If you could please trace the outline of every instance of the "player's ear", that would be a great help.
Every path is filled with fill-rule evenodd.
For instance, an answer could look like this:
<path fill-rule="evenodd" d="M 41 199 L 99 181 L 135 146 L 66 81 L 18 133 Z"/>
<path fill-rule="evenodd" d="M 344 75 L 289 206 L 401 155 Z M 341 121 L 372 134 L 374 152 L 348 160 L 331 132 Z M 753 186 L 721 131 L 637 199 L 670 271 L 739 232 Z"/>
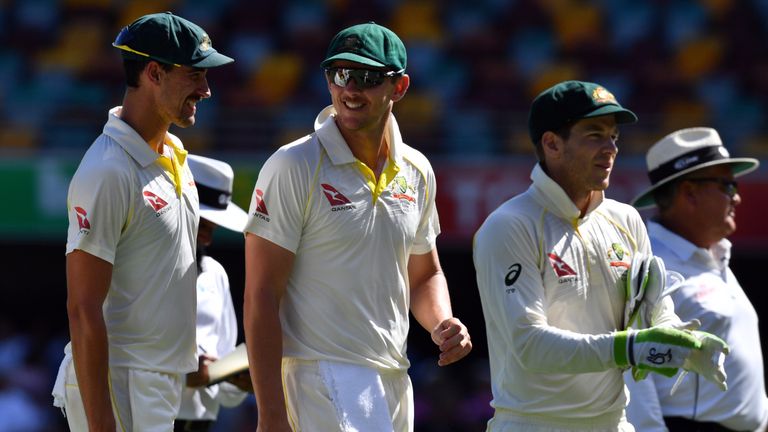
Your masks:
<path fill-rule="evenodd" d="M 149 61 L 146 66 L 144 70 L 144 74 L 150 82 L 156 85 L 159 84 L 161 77 L 164 72 L 160 64 L 154 61 Z"/>
<path fill-rule="evenodd" d="M 551 131 L 548 131 L 542 134 L 541 142 L 542 148 L 546 154 L 556 154 L 560 152 L 562 141 L 561 137 Z"/>
<path fill-rule="evenodd" d="M 392 99 L 395 103 L 404 97 L 409 87 L 410 82 L 410 78 L 407 74 L 403 74 L 402 76 L 397 79 L 394 85 L 394 91 L 392 97 Z"/>

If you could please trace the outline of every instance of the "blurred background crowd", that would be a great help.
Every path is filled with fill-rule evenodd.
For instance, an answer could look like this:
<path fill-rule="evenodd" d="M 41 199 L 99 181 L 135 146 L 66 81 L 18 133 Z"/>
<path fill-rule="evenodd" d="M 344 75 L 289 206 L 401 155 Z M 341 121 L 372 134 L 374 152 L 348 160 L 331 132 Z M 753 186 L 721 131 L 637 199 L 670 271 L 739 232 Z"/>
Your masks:
<path fill-rule="evenodd" d="M 693 126 L 715 126 L 732 154 L 768 157 L 768 0 L 280 0 L 0 0 L 0 212 L 9 215 L 31 199 L 35 214 L 52 208 L 63 214 L 67 175 L 51 177 L 50 158 L 66 160 L 68 174 L 102 128 L 109 108 L 119 104 L 125 87 L 120 56 L 110 44 L 121 28 L 143 14 L 167 10 L 198 23 L 211 35 L 215 49 L 237 59 L 233 65 L 212 70 L 208 75 L 214 97 L 200 104 L 195 128 L 175 130 L 190 151 L 233 162 L 250 161 L 253 174 L 264 157 L 279 146 L 311 132 L 314 116 L 330 102 L 319 64 L 334 33 L 348 25 L 373 20 L 394 30 L 407 46 L 411 89 L 394 108 L 406 142 L 428 154 L 440 175 L 440 167 L 473 163 L 496 168 L 499 161 L 524 161 L 524 179 L 534 161 L 526 127 L 528 104 L 538 92 L 564 79 L 579 79 L 601 83 L 641 118 L 639 124 L 622 130 L 619 156 L 642 166 L 642 155 L 653 142 L 675 129 Z M 0 307 L 0 431 L 65 431 L 60 413 L 51 406 L 50 388 L 67 339 L 64 268 L 65 217 L 59 217 L 49 232 L 24 223 L 28 216 L 0 217 L 0 253 L 2 258 L 4 306 Z M 475 352 L 459 366 L 439 370 L 427 336 L 417 329 L 410 346 L 416 398 L 417 431 L 480 431 L 491 414 L 484 334 L 470 256 L 471 240 L 466 235 L 442 253 L 456 307 L 477 340 Z M 232 235 L 212 252 L 230 272 L 236 305 L 242 301 L 242 239 Z M 249 399 L 240 408 L 223 411 L 216 431 L 255 430 L 254 400 Z M 766 262 L 768 246 L 754 247 L 733 268 L 756 272 L 755 263 Z M 237 179 L 235 199 L 246 208 L 254 176 Z M 58 192 L 57 199 L 18 192 L 25 181 Z M 36 174 L 30 181 L 18 168 L 31 164 Z M 755 205 L 767 198 L 762 189 L 750 197 Z M 742 280 L 749 295 L 750 280 Z"/>

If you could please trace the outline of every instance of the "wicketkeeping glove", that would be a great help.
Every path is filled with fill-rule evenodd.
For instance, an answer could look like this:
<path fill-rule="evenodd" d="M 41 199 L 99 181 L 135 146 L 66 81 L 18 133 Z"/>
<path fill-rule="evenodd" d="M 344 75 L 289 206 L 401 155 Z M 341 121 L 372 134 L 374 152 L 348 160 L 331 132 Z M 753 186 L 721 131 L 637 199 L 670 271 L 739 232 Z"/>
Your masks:
<path fill-rule="evenodd" d="M 630 327 L 639 329 L 652 327 L 659 324 L 658 319 L 662 309 L 666 297 L 677 289 L 685 279 L 677 272 L 666 270 L 663 260 L 656 256 L 636 253 L 627 272 L 626 283 L 626 299 L 624 318 L 625 329 Z"/>
<path fill-rule="evenodd" d="M 694 372 L 717 385 L 723 391 L 727 391 L 727 376 L 724 369 L 724 363 L 725 357 L 729 352 L 729 348 L 726 342 L 720 338 L 707 332 L 693 331 L 693 335 L 701 342 L 701 349 L 693 351 L 685 360 L 682 368 L 688 371 Z"/>
<path fill-rule="evenodd" d="M 702 348 L 702 342 L 689 331 L 679 330 L 668 327 L 653 327 L 648 329 L 636 330 L 631 329 L 614 333 L 614 359 L 618 367 L 635 367 L 640 370 L 649 370 L 670 377 L 674 376 L 680 367 L 684 367 L 686 361 L 694 351 Z"/>
<path fill-rule="evenodd" d="M 696 330 L 702 325 L 698 319 L 694 319 L 690 321 L 666 324 L 662 327 L 667 328 L 671 328 L 677 330 Z M 650 371 L 647 369 L 642 369 L 637 366 L 633 366 L 631 372 L 632 376 L 636 382 L 645 379 Z"/>

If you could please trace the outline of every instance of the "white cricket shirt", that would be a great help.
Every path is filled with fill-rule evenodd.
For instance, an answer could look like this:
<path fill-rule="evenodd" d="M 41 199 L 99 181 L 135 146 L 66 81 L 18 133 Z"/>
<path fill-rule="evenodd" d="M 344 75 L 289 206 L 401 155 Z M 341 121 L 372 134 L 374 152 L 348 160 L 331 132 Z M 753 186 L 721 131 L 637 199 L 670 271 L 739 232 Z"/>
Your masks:
<path fill-rule="evenodd" d="M 719 336 L 728 343 L 730 350 L 724 364 L 727 377 L 728 390 L 724 393 L 715 385 L 694 373 L 688 373 L 674 395 L 668 394 L 677 377 L 667 378 L 651 374 L 648 379 L 637 383 L 629 383 L 631 398 L 628 410 L 628 419 L 639 426 L 638 430 L 659 431 L 665 430 L 662 416 L 682 417 L 705 422 L 715 422 L 734 430 L 751 431 L 765 426 L 768 421 L 768 399 L 765 388 L 763 362 L 757 313 L 728 265 L 730 257 L 731 243 L 724 238 L 709 249 L 700 248 L 656 222 L 649 221 L 648 228 L 654 252 L 664 259 L 667 268 L 681 273 L 686 279 L 683 285 L 672 294 L 676 313 L 683 320 L 699 319 L 702 325 L 700 329 Z"/>
<path fill-rule="evenodd" d="M 635 252 L 648 253 L 650 249 L 642 219 L 633 207 L 597 195 L 584 217 L 559 185 L 549 178 L 537 163 L 531 174 L 533 183 L 527 191 L 507 201 L 490 215 L 475 235 L 473 250 L 478 284 L 488 337 L 493 397 L 491 405 L 506 416 L 536 417 L 546 425 L 574 425 L 582 422 L 617 426 L 626 402 L 625 389 L 622 373 L 615 365 L 611 332 L 621 329 L 625 299 L 622 279 Z"/>
<path fill-rule="evenodd" d="M 111 109 L 103 131 L 86 152 L 70 184 L 68 198 L 69 226 L 66 253 L 79 249 L 113 264 L 111 283 L 103 308 L 108 338 L 110 365 L 144 369 L 170 373 L 184 373 L 196 370 L 195 342 L 196 276 L 195 253 L 198 218 L 198 196 L 191 173 L 185 162 L 187 153 L 177 137 L 167 133 L 165 143 L 166 157 L 162 157 L 152 150 L 136 131 L 118 117 L 121 107 Z"/>
<path fill-rule="evenodd" d="M 327 107 L 317 116 L 314 133 L 281 148 L 263 165 L 253 193 L 246 230 L 295 253 L 294 265 L 280 310 L 284 339 L 283 356 L 304 359 L 348 362 L 384 369 L 405 369 L 410 365 L 406 356 L 406 341 L 409 325 L 409 292 L 407 266 L 410 254 L 423 254 L 432 250 L 439 231 L 438 216 L 435 207 L 435 177 L 427 159 L 419 152 L 403 143 L 394 115 L 390 117 L 385 134 L 390 148 L 389 158 L 377 184 L 371 170 L 354 157 L 335 124 L 333 107 Z"/>

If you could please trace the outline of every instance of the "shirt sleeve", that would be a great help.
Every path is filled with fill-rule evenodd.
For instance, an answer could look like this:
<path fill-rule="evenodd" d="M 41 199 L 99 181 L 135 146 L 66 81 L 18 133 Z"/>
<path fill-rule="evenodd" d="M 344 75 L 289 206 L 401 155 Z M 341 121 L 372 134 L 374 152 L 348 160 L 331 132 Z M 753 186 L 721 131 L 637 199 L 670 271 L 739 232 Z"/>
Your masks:
<path fill-rule="evenodd" d="M 507 215 L 501 217 L 497 216 L 485 222 L 476 235 L 474 242 L 474 259 L 478 285 L 486 321 L 493 321 L 498 334 L 489 334 L 489 338 L 501 338 L 509 354 L 526 370 L 545 373 L 582 373 L 603 371 L 616 366 L 613 357 L 613 340 L 610 334 L 594 335 L 578 333 L 557 328 L 549 325 L 547 316 L 545 290 L 542 273 L 539 268 L 540 252 L 533 228 L 528 229 L 523 221 L 513 219 Z"/>
<path fill-rule="evenodd" d="M 276 152 L 266 161 L 259 174 L 250 202 L 248 220 L 245 231 L 252 233 L 295 253 L 298 248 L 303 228 L 305 210 L 308 204 L 311 175 L 317 167 L 309 167 L 306 159 L 300 157 L 294 147 L 289 148 L 283 147 Z"/>
<path fill-rule="evenodd" d="M 427 164 L 425 178 L 425 199 L 424 210 L 419 225 L 412 250 L 413 254 L 422 254 L 430 252 L 435 246 L 436 239 L 440 232 L 440 227 L 438 214 L 435 201 L 437 184 L 434 173 L 431 167 Z"/>
<path fill-rule="evenodd" d="M 131 203 L 131 185 L 129 177 L 123 169 L 114 166 L 116 160 L 104 160 L 97 164 L 81 163 L 70 184 L 67 201 L 69 226 L 68 227 L 66 253 L 79 249 L 113 264 L 117 246 L 128 220 Z"/>

